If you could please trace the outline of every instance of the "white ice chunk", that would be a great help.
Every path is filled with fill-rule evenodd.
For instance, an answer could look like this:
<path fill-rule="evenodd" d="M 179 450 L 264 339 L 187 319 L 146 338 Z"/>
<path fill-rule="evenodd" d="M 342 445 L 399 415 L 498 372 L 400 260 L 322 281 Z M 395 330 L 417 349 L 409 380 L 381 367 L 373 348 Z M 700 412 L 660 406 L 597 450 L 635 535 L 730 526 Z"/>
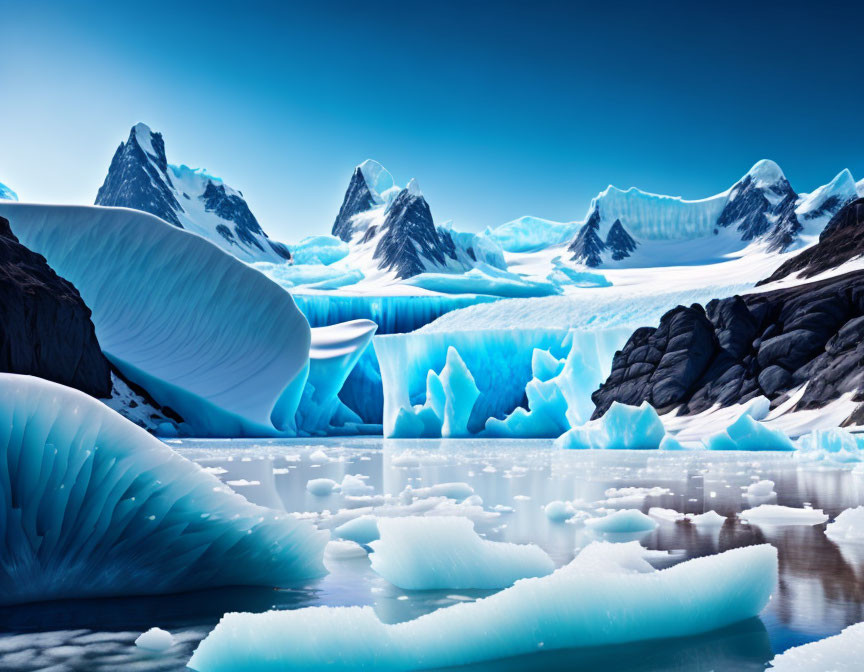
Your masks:
<path fill-rule="evenodd" d="M 474 494 L 474 488 L 469 484 L 462 482 L 447 482 L 419 488 L 414 488 L 409 485 L 400 493 L 400 499 L 408 504 L 415 498 L 444 497 L 458 501 L 463 501 Z"/>
<path fill-rule="evenodd" d="M 350 560 L 360 558 L 365 558 L 367 554 L 366 550 L 356 542 L 348 540 L 334 540 L 327 543 L 324 552 L 325 559 L 335 561 Z"/>
<path fill-rule="evenodd" d="M 746 493 L 749 496 L 759 498 L 767 497 L 776 494 L 774 490 L 775 483 L 770 480 L 761 480 L 748 485 Z"/>
<path fill-rule="evenodd" d="M 762 525 L 816 525 L 826 522 L 829 517 L 820 509 L 797 508 L 778 505 L 763 504 L 754 508 L 743 511 L 738 515 L 747 522 Z"/>
<path fill-rule="evenodd" d="M 175 645 L 173 635 L 169 632 L 157 627 L 153 627 L 140 635 L 135 640 L 135 645 L 142 649 L 153 652 L 163 652 Z"/>
<path fill-rule="evenodd" d="M 360 475 L 354 475 L 346 474 L 343 479 L 340 485 L 340 490 L 342 494 L 349 496 L 359 496 L 374 492 L 374 488 L 368 485 Z"/>
<path fill-rule="evenodd" d="M 249 585 L 280 586 L 322 574 L 321 558 L 328 535 L 288 515 L 253 505 L 202 469 L 97 400 L 81 392 L 34 377 L 0 373 L 0 490 L 6 494 L 0 501 L 0 604 L 59 599 L 159 594 L 215 587 Z"/>
<path fill-rule="evenodd" d="M 772 660 L 769 672 L 860 672 L 864 658 L 864 622 L 849 626 L 837 635 L 799 646 L 790 648 Z"/>
<path fill-rule="evenodd" d="M 691 524 L 702 527 L 718 527 L 723 525 L 726 521 L 726 517 L 719 514 L 713 510 L 699 514 L 688 514 L 687 519 Z"/>
<path fill-rule="evenodd" d="M 449 589 L 488 589 L 507 587 L 521 578 L 543 576 L 552 572 L 555 565 L 540 547 L 484 540 L 474 530 L 474 523 L 466 518 L 452 517 L 379 518 L 380 539 L 370 544 L 374 552 L 371 556 L 371 568 L 391 583 L 401 588 L 413 590 Z"/>
<path fill-rule="evenodd" d="M 697 635 L 757 616 L 767 604 L 777 582 L 777 550 L 768 545 L 737 548 L 718 555 L 696 558 L 656 572 L 644 562 L 644 548 L 627 544 L 591 544 L 568 565 L 545 577 L 519 581 L 512 587 L 475 602 L 462 602 L 409 621 L 392 625 L 382 624 L 371 607 L 318 607 L 253 614 L 228 613 L 195 651 L 188 667 L 201 672 L 225 672 L 236 670 L 414 670 L 455 666 L 561 648 L 596 646 Z"/>
<path fill-rule="evenodd" d="M 827 536 L 836 542 L 849 542 L 864 543 L 864 506 L 858 506 L 858 507 L 846 509 L 838 515 L 834 522 L 827 525 L 825 532 Z"/>

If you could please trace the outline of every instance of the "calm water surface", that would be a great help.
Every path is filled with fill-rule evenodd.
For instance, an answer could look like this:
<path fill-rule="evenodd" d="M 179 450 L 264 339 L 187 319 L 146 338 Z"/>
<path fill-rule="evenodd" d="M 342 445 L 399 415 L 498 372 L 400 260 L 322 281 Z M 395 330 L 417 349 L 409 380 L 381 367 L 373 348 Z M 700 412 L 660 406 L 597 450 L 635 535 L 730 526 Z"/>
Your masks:
<path fill-rule="evenodd" d="M 556 451 L 548 441 L 388 441 L 352 438 L 315 440 L 183 440 L 172 445 L 256 503 L 292 512 L 306 512 L 320 527 L 331 528 L 350 514 L 330 515 L 365 503 L 339 494 L 316 498 L 304 489 L 308 479 L 362 475 L 372 494 L 398 495 L 407 485 L 416 488 L 451 481 L 469 482 L 484 503 L 474 510 L 475 528 L 490 540 L 540 544 L 560 566 L 594 538 L 582 525 L 548 522 L 542 508 L 553 499 L 580 500 L 586 509 L 664 507 L 691 514 L 712 510 L 731 518 L 719 529 L 702 530 L 685 523 L 664 523 L 639 539 L 647 548 L 672 551 L 669 563 L 745 545 L 768 542 L 780 549 L 780 580 L 774 598 L 761 617 L 706 636 L 591 650 L 551 652 L 462 668 L 468 670 L 550 670 L 601 669 L 643 671 L 762 670 L 773 655 L 789 647 L 839 632 L 847 625 L 864 619 L 864 545 L 837 546 L 824 536 L 824 526 L 763 527 L 742 523 L 734 514 L 763 501 L 749 501 L 741 492 L 753 481 L 765 478 L 775 481 L 777 496 L 766 503 L 823 508 L 832 518 L 845 508 L 864 504 L 864 478 L 847 470 L 799 465 L 789 454 L 628 451 Z M 80 601 L 0 608 L 0 670 L 67 672 L 114 670 L 181 671 L 195 646 L 226 611 L 260 611 L 316 605 L 371 605 L 383 621 L 393 623 L 490 593 L 481 591 L 402 591 L 371 572 L 367 559 L 327 563 L 331 574 L 311 584 L 280 589 L 230 589 L 167 597 Z M 133 646 L 134 638 L 152 625 L 172 630 L 178 643 L 164 655 L 146 654 Z M 625 487 L 664 488 L 666 494 L 612 500 L 606 490 Z M 309 456 L 320 448 L 329 461 L 313 462 Z"/>

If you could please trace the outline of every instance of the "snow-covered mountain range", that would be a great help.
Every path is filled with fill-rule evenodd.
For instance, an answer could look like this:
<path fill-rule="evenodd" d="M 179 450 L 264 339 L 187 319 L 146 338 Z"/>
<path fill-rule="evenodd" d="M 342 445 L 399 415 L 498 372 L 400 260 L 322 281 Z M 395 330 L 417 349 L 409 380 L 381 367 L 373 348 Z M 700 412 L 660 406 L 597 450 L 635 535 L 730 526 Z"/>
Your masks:
<path fill-rule="evenodd" d="M 151 213 L 176 226 L 197 233 L 243 261 L 283 262 L 291 258 L 287 245 L 271 240 L 266 234 L 250 210 L 241 192 L 233 189 L 222 181 L 203 170 L 168 164 L 162 134 L 153 132 L 146 124 L 140 123 L 132 127 L 127 141 L 120 144 L 114 155 L 105 180 L 96 197 L 95 205 L 126 207 Z"/>
<path fill-rule="evenodd" d="M 533 217 L 523 217 L 486 232 L 510 254 L 523 254 L 552 250 L 575 264 L 593 267 L 627 268 L 707 263 L 755 244 L 769 252 L 784 252 L 811 242 L 828 220 L 864 188 L 864 180 L 857 186 L 849 170 L 843 170 L 829 183 L 808 194 L 797 194 L 777 164 L 763 159 L 726 191 L 706 199 L 692 200 L 649 193 L 636 188 L 622 190 L 610 185 L 592 200 L 584 220 L 565 224 Z"/>
<path fill-rule="evenodd" d="M 451 227 L 435 225 L 429 206 L 416 181 L 412 179 L 405 188 L 398 187 L 390 173 L 376 161 L 367 160 L 355 168 L 342 204 L 332 229 L 331 234 L 350 244 L 349 264 L 361 267 L 366 275 L 384 274 L 397 279 L 405 279 L 427 272 L 465 272 L 481 263 L 498 268 L 506 268 L 500 246 L 481 234 L 456 232 Z"/>

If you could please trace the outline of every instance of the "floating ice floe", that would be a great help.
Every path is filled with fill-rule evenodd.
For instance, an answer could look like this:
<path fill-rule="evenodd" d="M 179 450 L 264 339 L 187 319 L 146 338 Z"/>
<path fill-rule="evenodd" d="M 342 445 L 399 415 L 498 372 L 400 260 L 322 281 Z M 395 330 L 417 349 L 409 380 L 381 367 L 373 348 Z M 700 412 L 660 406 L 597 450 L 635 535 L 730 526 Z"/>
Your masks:
<path fill-rule="evenodd" d="M 794 444 L 782 431 L 770 428 L 753 418 L 750 414 L 745 412 L 725 430 L 713 435 L 703 440 L 706 447 L 711 450 L 773 451 L 790 451 L 795 450 Z"/>
<path fill-rule="evenodd" d="M 718 527 L 723 525 L 726 521 L 726 517 L 719 514 L 713 510 L 699 514 L 687 514 L 686 518 L 691 524 L 702 527 Z"/>
<path fill-rule="evenodd" d="M 747 486 L 746 495 L 750 497 L 759 498 L 769 497 L 777 494 L 774 490 L 775 483 L 770 480 L 761 480 Z"/>
<path fill-rule="evenodd" d="M 341 493 L 350 496 L 358 496 L 374 492 L 374 488 L 366 483 L 364 477 L 360 475 L 354 475 L 346 474 L 343 479 L 339 487 Z"/>
<path fill-rule="evenodd" d="M 847 542 L 864 543 L 864 506 L 858 506 L 858 507 L 846 509 L 838 515 L 834 522 L 830 523 L 826 528 L 825 533 L 829 538 L 836 542 Z"/>
<path fill-rule="evenodd" d="M 685 520 L 685 514 L 679 512 L 672 509 L 657 507 L 650 507 L 648 513 L 649 516 L 665 522 L 677 522 Z"/>
<path fill-rule="evenodd" d="M 864 623 L 857 623 L 846 628 L 840 634 L 789 649 L 774 658 L 770 663 L 769 672 L 859 672 L 862 668 L 862 659 L 864 659 Z"/>
<path fill-rule="evenodd" d="M 406 486 L 399 496 L 402 501 L 409 503 L 416 498 L 444 497 L 458 501 L 462 501 L 473 495 L 474 491 L 473 487 L 466 483 L 462 482 L 447 482 L 419 488 L 414 488 L 411 486 Z"/>
<path fill-rule="evenodd" d="M 137 647 L 150 652 L 162 652 L 167 650 L 174 645 L 174 640 L 173 635 L 169 632 L 157 627 L 153 627 L 137 637 L 134 642 Z"/>
<path fill-rule="evenodd" d="M 410 590 L 453 589 L 490 589 L 510 586 L 518 579 L 547 575 L 555 569 L 552 561 L 542 549 L 536 546 L 484 540 L 474 530 L 474 523 L 466 518 L 452 517 L 407 517 L 378 519 L 380 539 L 369 544 L 374 551 L 370 557 L 372 569 L 389 582 L 401 588 Z"/>
<path fill-rule="evenodd" d="M 547 504 L 544 509 L 545 515 L 550 521 L 557 522 L 563 522 L 570 519 L 575 515 L 576 511 L 571 502 L 567 501 L 556 500 Z"/>
<path fill-rule="evenodd" d="M 607 489 L 604 493 L 607 499 L 597 501 L 593 505 L 608 508 L 631 508 L 641 505 L 648 496 L 655 497 L 672 494 L 669 489 L 657 486 L 649 488 L 645 487 L 633 487 L 613 488 Z"/>
<path fill-rule="evenodd" d="M 360 558 L 365 558 L 367 554 L 366 550 L 356 542 L 348 540 L 334 540 L 327 543 L 324 552 L 324 558 L 327 560 L 339 561 L 344 560 L 350 560 Z"/>
<path fill-rule="evenodd" d="M 827 522 L 828 518 L 821 509 L 797 508 L 778 505 L 764 504 L 741 512 L 738 516 L 747 522 L 759 525 L 816 525 Z"/>
<path fill-rule="evenodd" d="M 3 531 L 0 553 L 0 603 L 9 604 L 53 599 L 158 594 L 223 586 L 255 585 L 270 586 L 285 585 L 323 574 L 321 559 L 328 534 L 315 530 L 309 523 L 249 503 L 214 477 L 97 400 L 81 392 L 34 377 L 0 373 L 0 482 L 6 497 L 0 498 L 0 527 Z"/>
<path fill-rule="evenodd" d="M 355 542 L 359 544 L 367 544 L 378 539 L 380 535 L 376 518 L 370 515 L 362 515 L 335 528 L 334 532 L 338 537 Z"/>
<path fill-rule="evenodd" d="M 605 645 L 697 635 L 757 616 L 767 604 L 777 582 L 777 550 L 768 545 L 737 548 L 718 555 L 696 558 L 657 572 L 644 558 L 647 551 L 637 544 L 594 543 L 585 548 L 571 563 L 544 577 L 522 580 L 492 596 L 472 602 L 462 602 L 403 623 L 388 625 L 381 622 L 371 607 L 318 607 L 256 614 L 228 613 L 198 647 L 188 665 L 199 672 L 225 672 L 238 669 L 369 670 L 411 670 L 448 667 L 554 649 Z"/>
<path fill-rule="evenodd" d="M 333 493 L 338 488 L 338 484 L 334 480 L 327 478 L 320 478 L 316 479 L 310 479 L 306 485 L 306 489 L 310 494 L 321 497 L 327 496 Z"/>
<path fill-rule="evenodd" d="M 572 429 L 557 439 L 555 443 L 556 447 L 571 449 L 658 449 L 665 435 L 665 429 L 655 409 L 647 401 L 638 407 L 613 402 L 603 417 Z"/>
<path fill-rule="evenodd" d="M 653 530 L 658 526 L 657 522 L 637 509 L 623 509 L 598 518 L 590 518 L 585 521 L 586 526 L 595 532 L 607 534 L 624 534 L 648 532 Z"/>

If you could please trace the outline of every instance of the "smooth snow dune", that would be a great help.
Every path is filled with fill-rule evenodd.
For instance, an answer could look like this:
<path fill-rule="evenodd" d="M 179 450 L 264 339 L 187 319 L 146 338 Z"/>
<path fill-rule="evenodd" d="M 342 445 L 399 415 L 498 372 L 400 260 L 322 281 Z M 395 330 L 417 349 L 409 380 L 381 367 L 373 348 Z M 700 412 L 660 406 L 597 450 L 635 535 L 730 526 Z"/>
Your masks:
<path fill-rule="evenodd" d="M 34 377 L 0 373 L 0 605 L 57 599 L 160 594 L 224 586 L 285 586 L 323 574 L 322 555 L 328 535 L 313 528 L 309 523 L 253 504 L 221 484 L 219 480 L 92 397 L 70 388 Z"/>
<path fill-rule="evenodd" d="M 319 607 L 254 614 L 228 613 L 200 645 L 187 666 L 199 672 L 217 672 L 242 669 L 260 672 L 291 669 L 314 670 L 398 670 L 439 668 L 562 648 L 609 645 L 644 640 L 700 634 L 758 615 L 768 602 L 777 582 L 777 550 L 768 544 L 734 549 L 721 554 L 694 559 L 657 572 L 643 559 L 647 551 L 634 542 L 628 544 L 594 543 L 582 551 L 570 564 L 545 577 L 525 579 L 491 597 L 438 610 L 411 621 L 392 625 L 382 624 L 371 607 Z"/>
<path fill-rule="evenodd" d="M 263 436 L 289 429 L 305 382 L 310 342 L 310 328 L 289 293 L 259 273 L 202 238 L 148 214 L 130 209 L 92 206 L 56 206 L 2 202 L 0 214 L 9 219 L 13 231 L 23 244 L 46 257 L 51 268 L 75 285 L 92 312 L 98 340 L 104 352 L 127 377 L 144 387 L 160 404 L 170 406 L 186 420 L 195 434 L 206 436 Z"/>

